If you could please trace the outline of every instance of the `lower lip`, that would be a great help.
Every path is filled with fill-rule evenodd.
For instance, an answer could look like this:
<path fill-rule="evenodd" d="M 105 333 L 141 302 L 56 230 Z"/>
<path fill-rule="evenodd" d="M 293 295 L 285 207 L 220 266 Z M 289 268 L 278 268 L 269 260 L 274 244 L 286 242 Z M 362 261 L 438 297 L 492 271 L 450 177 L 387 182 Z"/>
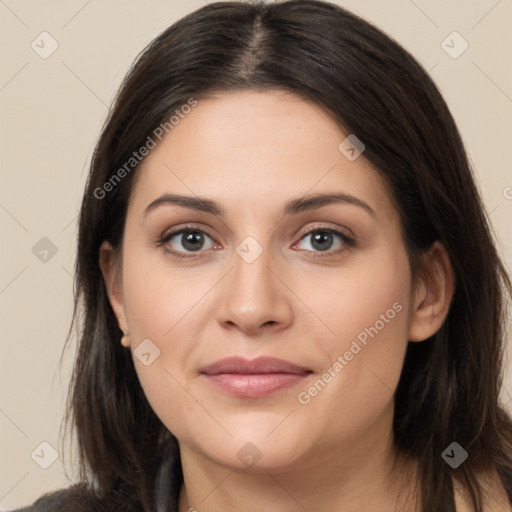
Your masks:
<path fill-rule="evenodd" d="M 233 374 L 218 374 L 212 375 L 204 374 L 210 384 L 221 391 L 230 395 L 241 398 L 255 398 L 267 396 L 277 391 L 293 385 L 301 381 L 310 374 L 293 374 L 285 373 L 263 374 Z"/>

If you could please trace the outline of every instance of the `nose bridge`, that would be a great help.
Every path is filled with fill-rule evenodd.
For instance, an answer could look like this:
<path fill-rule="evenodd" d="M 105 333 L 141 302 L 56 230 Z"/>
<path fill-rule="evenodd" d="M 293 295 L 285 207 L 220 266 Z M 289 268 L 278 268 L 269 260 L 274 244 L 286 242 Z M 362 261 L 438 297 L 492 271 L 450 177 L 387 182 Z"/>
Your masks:
<path fill-rule="evenodd" d="M 241 299 L 256 303 L 258 295 L 263 299 L 268 300 L 274 296 L 274 288 L 276 284 L 271 270 L 272 260 L 271 250 L 268 241 L 262 241 L 261 245 L 254 236 L 247 236 L 236 248 L 233 262 L 234 266 L 232 292 Z"/>
<path fill-rule="evenodd" d="M 268 238 L 261 243 L 252 236 L 248 236 L 237 245 L 233 257 L 233 271 L 224 289 L 219 310 L 219 320 L 224 323 L 237 324 L 242 330 L 253 331 L 265 324 L 280 324 L 287 323 L 291 318 L 291 306 L 284 286 L 274 274 L 273 263 L 275 259 L 272 254 Z"/>
<path fill-rule="evenodd" d="M 271 261 L 271 251 L 268 243 L 263 247 L 253 236 L 247 236 L 236 248 L 236 255 L 233 263 L 235 267 L 234 278 L 234 285 L 244 291 L 252 293 L 268 293 L 273 284 L 268 282 L 271 273 L 270 269 Z"/>

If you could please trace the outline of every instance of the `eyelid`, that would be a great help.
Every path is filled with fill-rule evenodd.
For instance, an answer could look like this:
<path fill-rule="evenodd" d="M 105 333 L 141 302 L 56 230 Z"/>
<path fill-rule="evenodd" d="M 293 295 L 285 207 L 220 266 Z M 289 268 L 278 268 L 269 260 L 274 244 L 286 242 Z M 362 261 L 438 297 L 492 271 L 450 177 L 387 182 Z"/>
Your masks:
<path fill-rule="evenodd" d="M 353 231 L 346 227 L 338 226 L 334 227 L 328 223 L 323 223 L 321 222 L 316 225 L 307 227 L 300 230 L 296 236 L 298 236 L 300 240 L 304 237 L 302 236 L 309 234 L 313 231 L 319 231 L 323 230 L 339 234 L 348 239 L 356 239 L 356 236 Z M 345 230 L 349 233 L 344 233 Z"/>
<path fill-rule="evenodd" d="M 172 235 L 176 235 L 181 233 L 184 231 L 197 231 L 203 233 L 207 235 L 213 239 L 213 238 L 208 232 L 205 228 L 199 226 L 194 224 L 185 224 L 178 227 L 172 228 L 164 233 L 160 238 L 162 239 L 171 237 Z"/>
<path fill-rule="evenodd" d="M 307 257 L 314 258 L 333 258 L 338 257 L 343 253 L 357 245 L 355 236 L 353 235 L 349 236 L 343 232 L 342 228 L 335 228 L 325 225 L 318 225 L 320 226 L 309 227 L 303 233 L 302 231 L 299 240 L 291 247 L 293 248 L 302 242 L 306 237 L 318 232 L 326 232 L 338 237 L 341 241 L 341 247 L 335 250 L 330 249 L 323 251 L 301 250 L 301 252 L 307 253 Z M 350 233 L 353 233 L 350 229 Z"/>
<path fill-rule="evenodd" d="M 342 252 L 355 246 L 356 244 L 355 236 L 351 230 L 347 228 L 343 228 L 339 227 L 335 228 L 325 224 L 322 224 L 305 228 L 295 235 L 299 237 L 298 241 L 293 244 L 292 248 L 298 244 L 307 236 L 311 235 L 316 232 L 323 231 L 331 233 L 341 239 L 343 245 L 342 249 L 322 251 L 301 250 L 301 252 L 311 253 L 315 257 L 324 257 L 335 256 Z M 174 228 L 164 233 L 157 241 L 157 246 L 165 246 L 175 236 L 182 234 L 187 231 L 195 231 L 204 234 L 213 241 L 213 243 L 219 245 L 211 235 L 204 229 L 193 224 L 187 224 Z M 164 250 L 170 254 L 179 258 L 196 257 L 208 251 L 204 250 L 200 250 L 195 252 L 179 251 L 172 249 L 164 248 Z M 345 229 L 351 233 L 351 235 L 345 234 L 341 229 Z"/>

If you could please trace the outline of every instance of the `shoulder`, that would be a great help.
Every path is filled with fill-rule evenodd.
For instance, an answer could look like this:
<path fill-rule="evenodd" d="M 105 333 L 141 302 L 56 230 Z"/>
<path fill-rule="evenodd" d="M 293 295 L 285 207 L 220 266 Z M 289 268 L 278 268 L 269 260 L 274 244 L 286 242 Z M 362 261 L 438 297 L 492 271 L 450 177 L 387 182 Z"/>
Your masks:
<path fill-rule="evenodd" d="M 512 506 L 497 471 L 493 471 L 485 474 L 480 475 L 479 480 L 482 486 L 484 498 L 483 503 L 483 512 L 511 512 Z M 472 512 L 473 510 L 470 506 L 470 502 L 467 490 L 463 489 L 459 482 L 454 481 L 454 493 L 456 508 L 456 512 Z"/>
<path fill-rule="evenodd" d="M 78 512 L 96 512 L 102 510 L 100 501 L 94 496 L 92 492 L 88 490 L 84 484 L 77 484 L 71 487 L 51 492 L 46 493 L 40 497 L 32 504 L 26 507 L 13 510 L 12 512 L 56 512 L 64 510 L 72 510 Z"/>

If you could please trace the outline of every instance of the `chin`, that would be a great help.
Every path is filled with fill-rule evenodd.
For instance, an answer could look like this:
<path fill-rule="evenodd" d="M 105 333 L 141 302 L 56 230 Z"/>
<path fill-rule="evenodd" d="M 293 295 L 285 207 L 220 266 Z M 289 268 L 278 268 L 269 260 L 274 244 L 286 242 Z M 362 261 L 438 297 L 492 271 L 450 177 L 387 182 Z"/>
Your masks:
<path fill-rule="evenodd" d="M 254 431 L 245 435 L 237 435 L 228 443 L 217 445 L 223 450 L 211 453 L 209 458 L 221 465 L 237 471 L 243 470 L 255 473 L 274 472 L 281 472 L 296 467 L 298 460 L 303 454 L 305 448 L 299 436 L 295 439 L 286 432 L 286 438 L 277 435 L 272 439 L 274 432 L 269 437 L 254 435 Z"/>

